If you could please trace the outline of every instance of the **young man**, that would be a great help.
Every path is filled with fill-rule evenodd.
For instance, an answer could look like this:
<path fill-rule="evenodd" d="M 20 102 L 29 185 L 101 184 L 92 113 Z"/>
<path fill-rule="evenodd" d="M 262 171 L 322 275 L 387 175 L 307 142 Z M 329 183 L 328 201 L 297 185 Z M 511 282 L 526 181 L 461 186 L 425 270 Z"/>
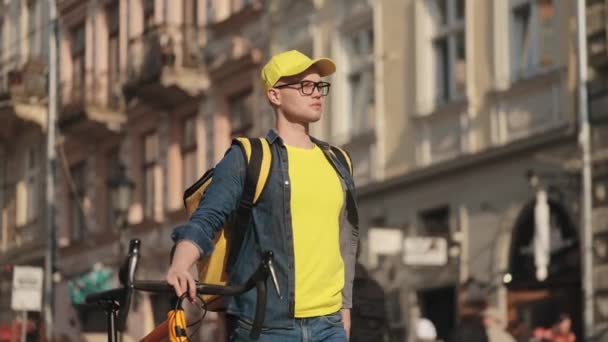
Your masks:
<path fill-rule="evenodd" d="M 252 209 L 252 218 L 247 226 L 239 228 L 244 237 L 237 261 L 229 269 L 230 282 L 240 283 L 253 273 L 260 259 L 260 250 L 271 250 L 274 254 L 274 262 L 281 295 L 269 288 L 266 316 L 260 341 L 347 341 L 350 328 L 350 313 L 358 234 L 358 220 L 353 181 L 346 166 L 331 154 L 329 145 L 310 136 L 309 125 L 319 120 L 323 110 L 324 98 L 329 92 L 330 84 L 320 79 L 335 72 L 335 64 L 329 59 L 324 58 L 313 60 L 298 51 L 292 50 L 273 56 L 261 71 L 267 98 L 276 115 L 276 130 L 270 130 L 266 137 L 271 147 L 273 161 L 266 187 L 258 202 Z M 232 147 L 216 168 L 213 179 L 203 199 L 187 224 L 176 228 L 173 233 L 176 249 L 166 280 L 175 287 L 177 296 L 187 291 L 194 298 L 194 280 L 188 271 L 195 261 L 212 252 L 213 239 L 222 225 L 238 206 L 246 174 L 246 162 L 239 148 Z M 255 308 L 255 290 L 229 300 L 227 311 L 230 340 L 235 341 L 247 341 Z"/>

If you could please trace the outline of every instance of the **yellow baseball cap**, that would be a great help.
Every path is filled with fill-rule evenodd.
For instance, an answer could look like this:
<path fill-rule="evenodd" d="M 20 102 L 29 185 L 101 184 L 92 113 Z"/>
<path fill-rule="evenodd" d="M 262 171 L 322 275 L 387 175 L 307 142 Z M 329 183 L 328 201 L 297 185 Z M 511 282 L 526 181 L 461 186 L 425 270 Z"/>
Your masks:
<path fill-rule="evenodd" d="M 320 76 L 323 77 L 333 74 L 336 69 L 335 63 L 330 58 L 324 58 L 312 59 L 297 50 L 290 50 L 273 56 L 267 64 L 262 68 L 261 75 L 266 90 L 272 88 L 280 78 L 300 74 L 312 66 L 316 66 L 319 70 Z"/>

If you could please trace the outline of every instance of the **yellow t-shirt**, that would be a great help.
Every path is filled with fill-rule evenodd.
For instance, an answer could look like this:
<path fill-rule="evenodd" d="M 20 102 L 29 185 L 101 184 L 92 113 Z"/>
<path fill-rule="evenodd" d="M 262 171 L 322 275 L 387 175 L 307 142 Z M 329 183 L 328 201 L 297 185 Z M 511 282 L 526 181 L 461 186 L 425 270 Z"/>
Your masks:
<path fill-rule="evenodd" d="M 338 311 L 342 305 L 341 291 L 344 285 L 344 264 L 340 253 L 339 232 L 339 216 L 344 200 L 344 193 L 338 175 L 320 148 L 316 146 L 312 149 L 305 149 L 287 146 L 289 164 L 289 174 L 291 186 L 291 207 L 294 244 L 295 270 L 295 317 L 310 317 L 328 314 Z"/>

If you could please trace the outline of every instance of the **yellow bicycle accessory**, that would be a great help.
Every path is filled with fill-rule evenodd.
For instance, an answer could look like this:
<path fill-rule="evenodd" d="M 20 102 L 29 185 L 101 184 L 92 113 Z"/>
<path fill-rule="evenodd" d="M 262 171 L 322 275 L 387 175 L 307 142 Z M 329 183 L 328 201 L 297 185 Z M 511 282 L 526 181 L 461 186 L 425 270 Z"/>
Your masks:
<path fill-rule="evenodd" d="M 188 342 L 187 330 L 186 329 L 187 325 L 185 313 L 181 306 L 177 309 L 173 309 L 168 312 L 168 332 L 169 342 Z M 181 305 L 181 299 L 180 302 Z"/>

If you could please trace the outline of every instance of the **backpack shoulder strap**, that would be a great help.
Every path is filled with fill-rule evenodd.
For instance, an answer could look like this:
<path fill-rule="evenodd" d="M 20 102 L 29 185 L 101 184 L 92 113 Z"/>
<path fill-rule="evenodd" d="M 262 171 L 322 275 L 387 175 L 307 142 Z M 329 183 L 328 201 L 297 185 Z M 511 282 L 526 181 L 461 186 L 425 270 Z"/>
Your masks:
<path fill-rule="evenodd" d="M 258 200 L 265 187 L 268 177 L 272 160 L 272 156 L 269 144 L 265 138 L 234 138 L 233 144 L 240 146 L 247 162 L 247 167 L 246 178 L 241 199 L 241 204 L 251 208 Z"/>
<path fill-rule="evenodd" d="M 331 152 L 339 161 L 341 163 L 347 168 L 351 177 L 353 176 L 353 172 L 352 161 L 349 154 L 343 149 L 339 147 L 332 145 L 330 145 L 330 150 Z"/>
<path fill-rule="evenodd" d="M 247 163 L 246 178 L 238 208 L 236 213 L 235 222 L 237 227 L 245 225 L 250 219 L 253 205 L 258 201 L 260 196 L 266 185 L 270 170 L 272 160 L 272 156 L 269 144 L 265 138 L 237 138 L 233 140 L 233 144 L 239 146 L 243 152 Z M 232 237 L 231 249 L 228 255 L 228 265 L 234 264 L 241 248 L 244 235 L 240 234 Z M 254 228 L 254 238 L 259 246 L 259 237 Z"/>

